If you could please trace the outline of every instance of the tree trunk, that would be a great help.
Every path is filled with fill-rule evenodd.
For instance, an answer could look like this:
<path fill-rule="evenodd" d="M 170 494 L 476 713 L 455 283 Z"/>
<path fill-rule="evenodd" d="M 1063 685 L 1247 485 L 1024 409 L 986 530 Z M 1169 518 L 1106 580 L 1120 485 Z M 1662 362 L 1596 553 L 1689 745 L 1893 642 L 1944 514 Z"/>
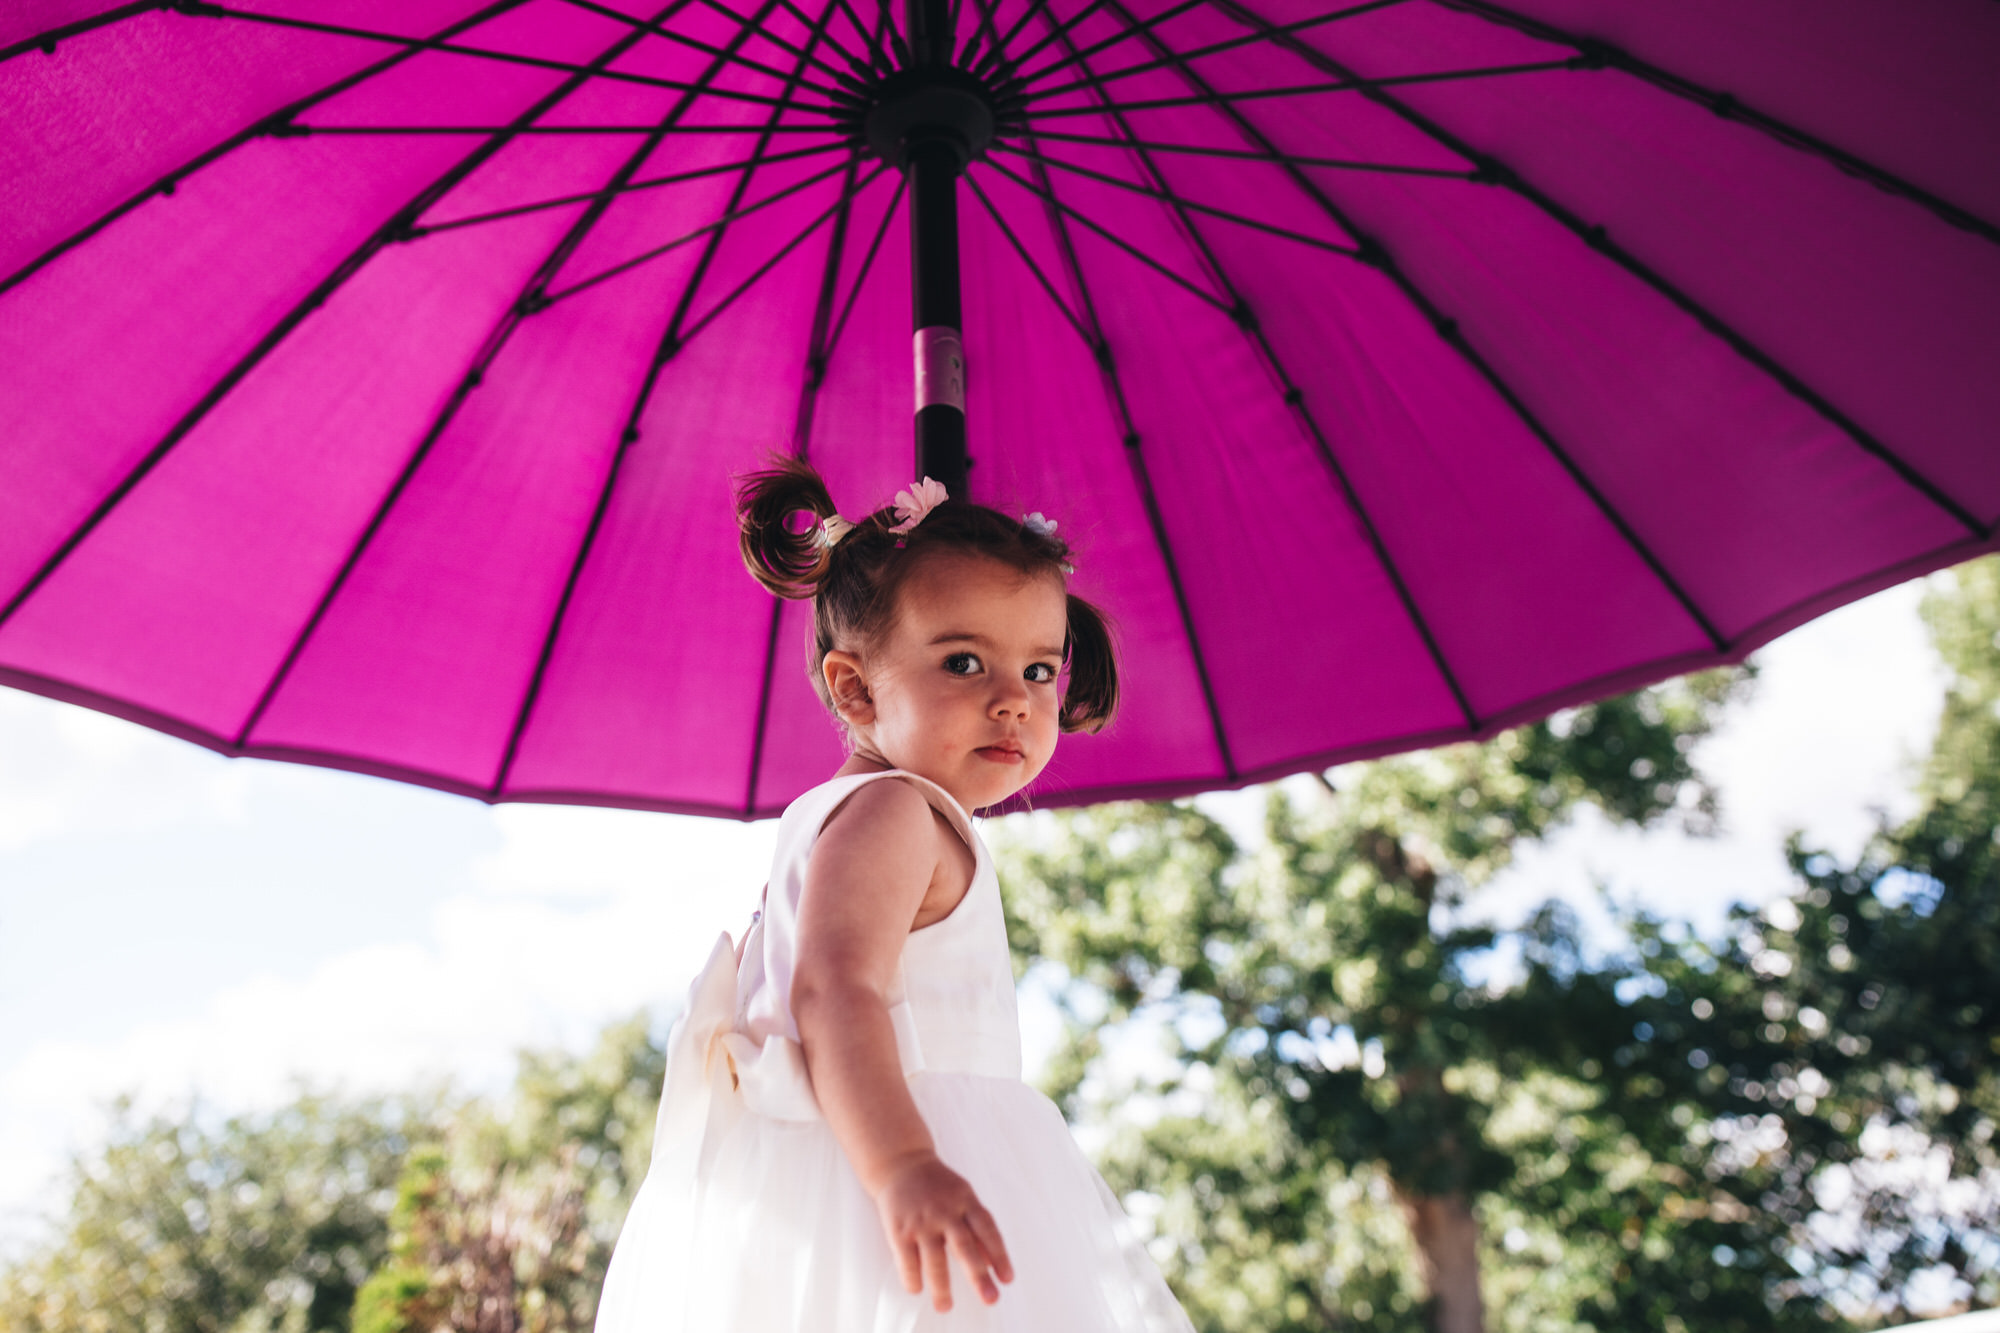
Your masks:
<path fill-rule="evenodd" d="M 1441 1195 L 1399 1195 L 1419 1255 L 1421 1272 L 1433 1307 L 1432 1333 L 1484 1333 L 1483 1301 L 1481 1297 L 1478 1250 L 1479 1226 L 1463 1193 Z"/>

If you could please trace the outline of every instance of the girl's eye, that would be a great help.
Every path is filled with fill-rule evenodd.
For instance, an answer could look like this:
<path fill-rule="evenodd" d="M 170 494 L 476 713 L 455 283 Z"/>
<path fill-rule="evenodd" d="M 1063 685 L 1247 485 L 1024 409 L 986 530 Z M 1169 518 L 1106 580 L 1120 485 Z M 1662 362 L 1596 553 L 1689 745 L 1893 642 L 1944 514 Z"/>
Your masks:
<path fill-rule="evenodd" d="M 964 676 L 976 673 L 981 667 L 980 659 L 974 654 L 962 652 L 949 655 L 944 661 L 944 668 L 951 674 Z"/>
<path fill-rule="evenodd" d="M 1028 667 L 1025 673 L 1026 679 L 1033 683 L 1053 683 L 1057 677 L 1057 670 L 1048 663 L 1035 663 Z"/>

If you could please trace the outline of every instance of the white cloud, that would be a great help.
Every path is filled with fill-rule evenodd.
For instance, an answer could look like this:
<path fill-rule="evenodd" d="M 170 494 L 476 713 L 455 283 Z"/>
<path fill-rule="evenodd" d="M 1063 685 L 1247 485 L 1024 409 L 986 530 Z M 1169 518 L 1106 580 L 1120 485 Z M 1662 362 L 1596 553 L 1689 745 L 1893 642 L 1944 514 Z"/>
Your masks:
<path fill-rule="evenodd" d="M 1607 884 L 1620 899 L 1638 898 L 1657 912 L 1688 917 L 1714 929 L 1732 901 L 1761 902 L 1792 889 L 1782 847 L 1792 831 L 1845 859 L 1855 855 L 1873 831 L 1880 813 L 1908 814 L 1914 767 L 1935 735 L 1947 674 L 1931 649 L 1916 611 L 1925 585 L 1919 582 L 1898 586 L 1811 622 L 1754 655 L 1761 672 L 1752 699 L 1737 706 L 1694 756 L 1722 793 L 1723 829 L 1715 839 L 1689 839 L 1672 827 L 1648 831 L 1617 827 L 1589 810 L 1545 844 L 1529 847 L 1468 906 L 1478 919 L 1510 924 L 1547 896 L 1562 897 L 1600 925 L 1596 885 Z"/>
<path fill-rule="evenodd" d="M 463 1087 L 499 1088 L 522 1046 L 581 1043 L 605 1023 L 645 1007 L 660 1015 L 674 1007 L 720 931 L 743 929 L 768 869 L 773 826 L 560 807 L 503 807 L 493 812 L 500 848 L 475 866 L 476 891 L 447 898 L 432 910 L 427 940 L 366 945 L 324 959 L 301 976 L 263 974 L 216 991 L 190 1017 L 164 1022 L 141 1019 L 110 1041 L 47 1036 L 0 1074 L 0 1141 L 10 1145 L 0 1169 L 0 1211 L 15 1212 L 13 1232 L 22 1230 L 21 1210 L 41 1199 L 66 1153 L 102 1135 L 102 1106 L 118 1093 L 135 1093 L 141 1106 L 169 1104 L 196 1092 L 212 1104 L 234 1109 L 276 1105 L 301 1081 L 358 1091 L 398 1089 L 448 1079 Z"/>
<path fill-rule="evenodd" d="M 0 852 L 15 851 L 45 840 L 78 834 L 135 832 L 181 825 L 240 825 L 245 817 L 246 775 L 242 767 L 212 753 L 106 715 L 0 689 L 0 792 Z"/>

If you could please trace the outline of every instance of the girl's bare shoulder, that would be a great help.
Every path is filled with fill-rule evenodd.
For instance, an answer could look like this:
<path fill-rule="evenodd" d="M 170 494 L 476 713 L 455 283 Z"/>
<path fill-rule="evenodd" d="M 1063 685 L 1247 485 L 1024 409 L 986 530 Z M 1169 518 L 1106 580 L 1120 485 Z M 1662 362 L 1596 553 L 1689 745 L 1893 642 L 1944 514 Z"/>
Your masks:
<path fill-rule="evenodd" d="M 896 776 L 862 784 L 835 808 L 823 823 L 814 849 L 815 859 L 821 850 L 846 850 L 865 846 L 872 857 L 888 857 L 906 865 L 913 859 L 933 868 L 946 849 L 940 833 L 956 842 L 956 837 L 919 787 Z"/>

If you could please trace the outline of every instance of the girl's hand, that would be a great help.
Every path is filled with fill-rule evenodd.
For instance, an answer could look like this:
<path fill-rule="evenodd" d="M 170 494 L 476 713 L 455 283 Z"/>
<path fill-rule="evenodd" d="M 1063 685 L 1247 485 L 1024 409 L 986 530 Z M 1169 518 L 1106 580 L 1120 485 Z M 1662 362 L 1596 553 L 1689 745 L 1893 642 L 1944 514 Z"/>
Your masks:
<path fill-rule="evenodd" d="M 927 1284 L 932 1290 L 934 1308 L 941 1313 L 952 1308 L 948 1258 L 954 1255 L 982 1300 L 990 1306 L 1000 1298 L 994 1278 L 1010 1284 L 1015 1276 L 998 1228 L 968 1182 L 945 1165 L 934 1153 L 925 1153 L 895 1166 L 875 1198 L 889 1244 L 897 1259 L 906 1290 L 919 1294 Z"/>

